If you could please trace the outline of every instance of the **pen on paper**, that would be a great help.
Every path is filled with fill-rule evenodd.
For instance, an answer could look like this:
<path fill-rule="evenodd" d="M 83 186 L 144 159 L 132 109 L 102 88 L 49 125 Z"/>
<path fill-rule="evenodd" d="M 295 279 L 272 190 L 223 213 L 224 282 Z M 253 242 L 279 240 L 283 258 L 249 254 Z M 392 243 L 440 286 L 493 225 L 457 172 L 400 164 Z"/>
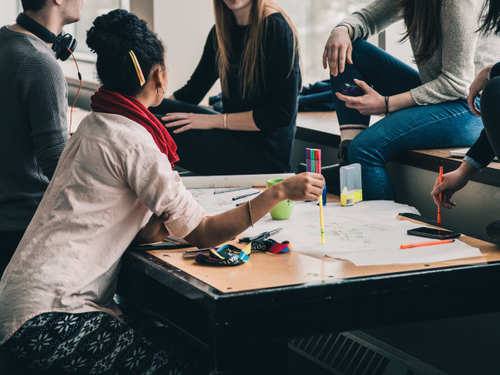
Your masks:
<path fill-rule="evenodd" d="M 236 191 L 248 189 L 255 187 L 253 186 L 246 186 L 244 187 L 238 187 L 224 190 L 214 191 L 214 194 L 219 194 L 223 193 Z"/>
<path fill-rule="evenodd" d="M 236 207 L 238 207 L 247 203 L 249 201 L 244 201 L 246 202 L 241 202 L 236 204 Z"/>
<path fill-rule="evenodd" d="M 454 242 L 454 239 L 450 239 L 446 240 L 432 241 L 427 242 L 411 244 L 403 245 L 400 246 L 401 249 L 406 249 L 416 247 L 429 246 L 434 245 L 445 244 Z"/>
<path fill-rule="evenodd" d="M 255 195 L 260 193 L 260 191 L 256 192 L 255 192 L 239 196 L 235 197 L 232 198 L 233 201 L 236 200 L 244 198 L 250 196 Z"/>

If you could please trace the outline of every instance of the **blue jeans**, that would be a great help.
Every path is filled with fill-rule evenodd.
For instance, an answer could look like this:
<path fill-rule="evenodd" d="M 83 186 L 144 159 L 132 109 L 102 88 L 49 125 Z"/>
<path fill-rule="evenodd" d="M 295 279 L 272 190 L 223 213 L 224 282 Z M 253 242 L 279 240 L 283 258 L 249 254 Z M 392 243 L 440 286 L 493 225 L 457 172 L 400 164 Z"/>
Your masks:
<path fill-rule="evenodd" d="M 481 119 L 472 114 L 465 98 L 441 103 L 404 109 L 391 114 L 375 123 L 355 137 L 348 147 L 349 163 L 358 163 L 362 165 L 363 197 L 367 200 L 396 200 L 396 194 L 385 168 L 386 163 L 400 154 L 413 149 L 424 149 L 470 147 L 478 137 L 483 127 Z M 353 65 L 346 64 L 346 70 L 335 77 L 331 76 L 332 92 L 338 92 L 342 83 L 353 83 L 354 78 L 362 80 L 371 85 L 381 95 L 390 96 L 406 92 L 422 84 L 419 73 L 407 65 L 382 50 L 363 40 L 359 40 L 353 43 Z M 369 124 L 371 117 L 362 115 L 356 110 L 345 107 L 345 103 L 333 95 L 338 118 L 340 124 Z"/>

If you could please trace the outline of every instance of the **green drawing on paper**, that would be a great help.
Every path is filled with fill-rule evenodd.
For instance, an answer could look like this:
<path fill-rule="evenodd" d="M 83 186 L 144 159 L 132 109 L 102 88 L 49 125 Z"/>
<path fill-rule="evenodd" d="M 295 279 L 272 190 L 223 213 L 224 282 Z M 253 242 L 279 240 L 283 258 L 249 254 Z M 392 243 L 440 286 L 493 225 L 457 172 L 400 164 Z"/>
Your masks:
<path fill-rule="evenodd" d="M 356 243 L 369 245 L 375 243 L 374 238 L 378 237 L 380 233 L 388 230 L 389 226 L 379 223 L 366 223 L 360 222 L 353 225 L 352 223 L 338 221 L 334 222 L 324 223 L 324 233 L 327 238 L 333 238 L 339 241 L 348 242 L 356 242 Z M 310 232 L 309 230 L 306 235 L 316 236 L 320 229 L 319 220 L 316 223 L 309 225 Z"/>

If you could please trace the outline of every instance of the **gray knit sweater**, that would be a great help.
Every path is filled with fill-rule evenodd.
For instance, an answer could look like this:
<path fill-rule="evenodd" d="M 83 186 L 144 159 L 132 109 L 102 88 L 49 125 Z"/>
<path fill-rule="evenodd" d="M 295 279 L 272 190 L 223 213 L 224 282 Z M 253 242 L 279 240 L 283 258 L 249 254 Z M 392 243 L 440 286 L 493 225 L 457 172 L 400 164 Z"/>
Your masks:
<path fill-rule="evenodd" d="M 0 232 L 11 231 L 24 231 L 30 222 L 55 170 L 60 155 L 69 137 L 67 133 L 67 86 L 65 78 L 52 50 L 41 40 L 33 36 L 11 31 L 3 26 L 0 30 Z"/>
<path fill-rule="evenodd" d="M 441 13 L 442 33 L 442 44 L 427 63 L 417 65 L 423 83 L 424 84 L 410 91 L 417 104 L 424 105 L 454 100 L 467 97 L 471 83 L 482 68 L 486 65 L 495 63 L 500 60 L 500 37 L 493 34 L 484 36 L 476 32 L 479 26 L 479 18 L 483 0 L 443 0 Z M 348 23 L 354 27 L 354 39 L 365 39 L 382 31 L 387 27 L 401 19 L 400 9 L 395 6 L 396 0 L 375 0 L 359 11 L 344 19 L 341 23 Z M 409 40 L 413 49 L 416 45 L 415 40 Z"/>

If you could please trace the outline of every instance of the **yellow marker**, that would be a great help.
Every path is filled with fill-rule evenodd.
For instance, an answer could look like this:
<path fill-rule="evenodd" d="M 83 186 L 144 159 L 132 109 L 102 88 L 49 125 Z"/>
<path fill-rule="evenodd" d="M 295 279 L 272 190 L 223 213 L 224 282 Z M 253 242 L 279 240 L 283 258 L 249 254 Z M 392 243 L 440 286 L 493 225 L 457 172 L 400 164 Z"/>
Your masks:
<path fill-rule="evenodd" d="M 323 206 L 322 195 L 320 195 L 319 198 L 320 216 L 320 220 L 321 236 L 321 243 L 324 244 L 325 242 L 324 233 L 324 229 L 323 210 Z"/>

